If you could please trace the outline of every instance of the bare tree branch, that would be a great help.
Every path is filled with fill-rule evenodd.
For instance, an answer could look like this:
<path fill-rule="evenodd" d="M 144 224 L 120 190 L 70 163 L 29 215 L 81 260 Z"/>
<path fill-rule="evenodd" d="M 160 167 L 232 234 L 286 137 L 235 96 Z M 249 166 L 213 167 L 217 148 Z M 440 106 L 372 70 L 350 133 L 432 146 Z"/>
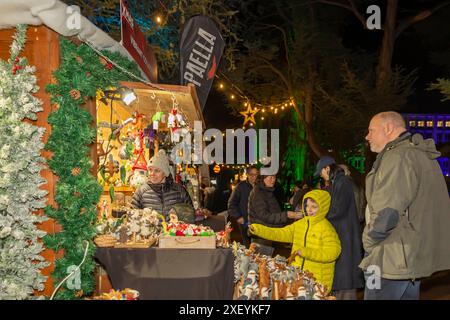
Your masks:
<path fill-rule="evenodd" d="M 293 25 L 293 21 L 290 19 L 288 17 L 284 12 L 280 6 L 278 1 L 275 1 L 275 4 L 277 11 L 283 19 L 288 22 L 288 24 L 292 26 Z"/>
<path fill-rule="evenodd" d="M 288 65 L 288 74 L 290 77 L 292 68 L 291 67 L 291 63 L 289 57 L 289 53 L 288 42 L 286 33 L 284 29 L 276 25 L 270 24 L 263 24 L 263 25 L 274 28 L 278 30 L 282 33 L 284 43 L 285 51 L 285 58 Z"/>
<path fill-rule="evenodd" d="M 365 29 L 367 28 L 366 24 L 366 20 L 356 7 L 356 6 L 353 0 L 348 0 L 343 3 L 338 1 L 326 0 L 318 0 L 317 2 L 324 4 L 327 4 L 337 6 L 348 10 L 351 11 L 362 24 Z"/>
<path fill-rule="evenodd" d="M 261 68 L 266 67 L 273 71 L 276 75 L 277 74 L 284 83 L 289 92 L 292 92 L 291 87 L 291 86 L 283 73 L 274 66 L 271 62 L 264 58 L 259 56 L 258 56 L 254 58 L 261 61 L 265 63 L 257 68 Z"/>
<path fill-rule="evenodd" d="M 446 1 L 446 2 L 440 4 L 430 9 L 424 10 L 413 16 L 411 16 L 401 21 L 396 29 L 395 38 L 397 38 L 404 30 L 408 28 L 414 24 L 419 22 L 427 18 L 437 11 L 449 5 L 450 1 Z"/>

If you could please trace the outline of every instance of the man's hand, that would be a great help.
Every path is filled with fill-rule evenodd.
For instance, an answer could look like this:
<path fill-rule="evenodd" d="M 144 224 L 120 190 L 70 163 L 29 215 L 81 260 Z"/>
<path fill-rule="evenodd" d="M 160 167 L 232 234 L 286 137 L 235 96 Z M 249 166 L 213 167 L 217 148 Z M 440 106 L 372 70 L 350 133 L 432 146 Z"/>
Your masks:
<path fill-rule="evenodd" d="M 249 225 L 249 229 L 250 233 L 254 234 L 254 226 L 253 225 Z"/>
<path fill-rule="evenodd" d="M 303 218 L 303 214 L 301 212 L 287 211 L 287 217 L 291 219 L 297 220 Z"/>
<path fill-rule="evenodd" d="M 237 219 L 237 223 L 242 225 L 243 223 L 244 225 L 244 221 L 245 222 L 243 217 L 241 217 Z"/>
<path fill-rule="evenodd" d="M 211 216 L 212 214 L 212 212 L 205 208 L 204 209 L 203 207 L 202 212 L 205 217 L 206 218 Z"/>

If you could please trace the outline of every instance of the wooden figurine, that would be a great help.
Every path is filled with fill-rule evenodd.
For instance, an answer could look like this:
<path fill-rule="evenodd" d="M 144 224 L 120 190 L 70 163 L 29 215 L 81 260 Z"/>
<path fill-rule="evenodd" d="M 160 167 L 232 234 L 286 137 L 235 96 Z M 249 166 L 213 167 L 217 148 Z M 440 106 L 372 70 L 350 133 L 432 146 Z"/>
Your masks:
<path fill-rule="evenodd" d="M 259 265 L 259 294 L 260 298 L 265 300 L 270 298 L 269 297 L 270 279 L 270 274 L 267 268 L 267 260 L 263 258 Z"/>

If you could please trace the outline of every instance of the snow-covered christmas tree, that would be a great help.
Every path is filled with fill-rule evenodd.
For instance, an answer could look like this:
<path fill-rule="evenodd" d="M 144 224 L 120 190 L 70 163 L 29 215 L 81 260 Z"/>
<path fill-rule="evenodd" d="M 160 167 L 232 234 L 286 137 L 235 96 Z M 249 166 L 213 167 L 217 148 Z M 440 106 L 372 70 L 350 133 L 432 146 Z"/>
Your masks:
<path fill-rule="evenodd" d="M 18 57 L 24 46 L 26 38 L 26 25 L 18 25 L 10 50 L 10 57 L 8 61 L 0 60 L 0 300 L 7 299 L 31 299 L 34 290 L 43 291 L 46 277 L 41 274 L 40 270 L 48 265 L 40 254 L 44 247 L 38 240 L 46 234 L 42 231 L 37 229 L 36 224 L 47 218 L 32 213 L 45 206 L 47 192 L 39 188 L 46 181 L 39 175 L 45 160 L 39 155 L 44 146 L 42 138 L 45 129 L 23 121 L 24 119 L 37 120 L 36 113 L 42 111 L 42 102 L 32 95 L 38 90 L 36 83 L 35 68 L 28 65 L 26 58 Z"/>

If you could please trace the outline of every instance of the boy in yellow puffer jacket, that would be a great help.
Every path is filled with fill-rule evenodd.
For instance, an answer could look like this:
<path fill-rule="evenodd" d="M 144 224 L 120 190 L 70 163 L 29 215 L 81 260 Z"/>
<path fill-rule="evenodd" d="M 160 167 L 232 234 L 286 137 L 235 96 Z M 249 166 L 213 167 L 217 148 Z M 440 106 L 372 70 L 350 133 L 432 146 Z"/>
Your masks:
<path fill-rule="evenodd" d="M 328 192 L 321 190 L 314 190 L 305 194 L 303 202 L 306 216 L 302 219 L 282 228 L 272 228 L 257 224 L 250 224 L 250 232 L 262 238 L 274 241 L 292 243 L 292 254 L 296 255 L 292 265 L 299 267 L 302 270 L 312 272 L 319 283 L 326 285 L 328 294 L 331 290 L 333 282 L 335 263 L 340 254 L 341 250 L 340 240 L 335 230 L 329 221 L 325 218 L 330 207 L 331 198 Z"/>

